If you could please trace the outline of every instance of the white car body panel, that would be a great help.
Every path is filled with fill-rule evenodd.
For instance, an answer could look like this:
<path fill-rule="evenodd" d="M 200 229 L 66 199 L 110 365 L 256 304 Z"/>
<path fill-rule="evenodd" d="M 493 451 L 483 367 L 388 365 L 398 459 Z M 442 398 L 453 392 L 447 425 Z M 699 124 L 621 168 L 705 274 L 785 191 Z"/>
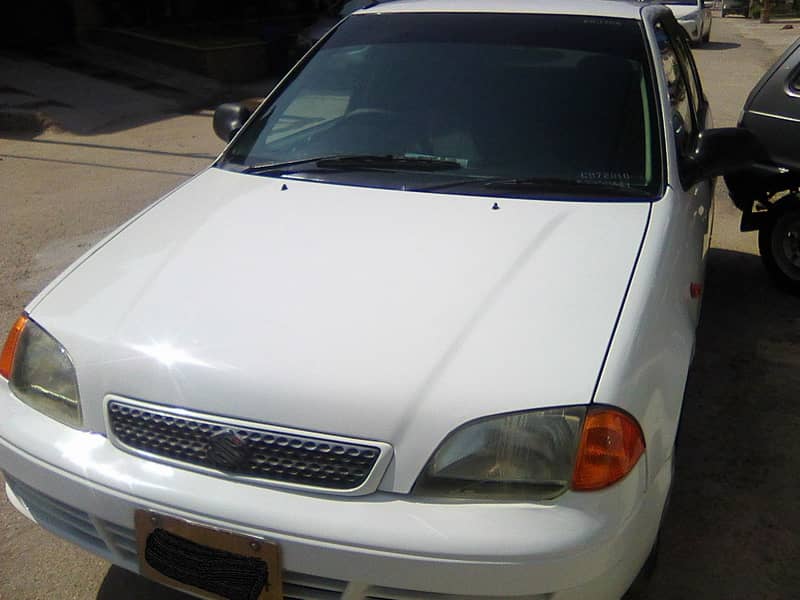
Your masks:
<path fill-rule="evenodd" d="M 390 191 L 249 176 L 212 169 L 164 200 L 80 266 L 31 311 L 31 315 L 68 348 L 77 370 L 88 429 L 105 431 L 100 408 L 105 393 L 293 428 L 389 442 L 397 457 L 383 488 L 407 492 L 427 459 L 446 434 L 465 422 L 494 413 L 589 403 L 645 230 L 651 206 L 641 202 L 565 202 L 517 200 Z"/>
<path fill-rule="evenodd" d="M 677 20 L 690 14 L 698 12 L 698 6 L 696 5 L 675 4 L 667 3 L 666 6 L 668 6 L 673 13 Z"/>
<path fill-rule="evenodd" d="M 634 415 L 641 424 L 646 437 L 649 478 L 656 477 L 672 455 L 681 410 L 686 377 L 694 350 L 695 330 L 699 321 L 701 298 L 692 298 L 690 285 L 704 285 L 705 265 L 713 220 L 712 191 L 711 182 L 701 182 L 686 190 L 682 188 L 676 156 L 675 140 L 669 124 L 666 120 L 662 125 L 667 146 L 667 172 L 672 185 L 663 198 L 654 203 L 648 231 L 625 305 L 594 398 L 595 402 L 620 406 Z M 651 50 L 657 56 L 658 49 L 651 23 L 645 25 L 650 30 Z M 661 97 L 662 114 L 670 114 L 669 98 Z M 667 87 L 662 69 L 656 69 L 659 86 Z M 706 126 L 713 127 L 709 113 Z"/>
<path fill-rule="evenodd" d="M 699 0 L 693 5 L 665 3 L 672 11 L 679 23 L 686 31 L 690 38 L 694 42 L 699 42 L 708 31 L 709 33 L 712 23 L 712 15 L 710 7 L 705 7 L 703 0 Z M 694 19 L 684 19 L 689 15 L 694 15 Z"/>

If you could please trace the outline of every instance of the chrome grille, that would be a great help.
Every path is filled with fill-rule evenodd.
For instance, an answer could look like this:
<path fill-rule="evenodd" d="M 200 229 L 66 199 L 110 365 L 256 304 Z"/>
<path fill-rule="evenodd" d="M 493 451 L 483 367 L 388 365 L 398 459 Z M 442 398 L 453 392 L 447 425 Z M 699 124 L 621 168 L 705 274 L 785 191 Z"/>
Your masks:
<path fill-rule="evenodd" d="M 233 475 L 264 480 L 336 490 L 350 490 L 358 488 L 366 481 L 380 456 L 380 447 L 292 433 L 266 426 L 231 424 L 212 416 L 202 417 L 160 409 L 111 399 L 108 404 L 110 432 L 122 445 L 130 449 L 189 465 Z M 244 452 L 232 464 L 221 467 L 209 453 L 214 437 L 226 432 L 234 433 L 243 443 Z"/>

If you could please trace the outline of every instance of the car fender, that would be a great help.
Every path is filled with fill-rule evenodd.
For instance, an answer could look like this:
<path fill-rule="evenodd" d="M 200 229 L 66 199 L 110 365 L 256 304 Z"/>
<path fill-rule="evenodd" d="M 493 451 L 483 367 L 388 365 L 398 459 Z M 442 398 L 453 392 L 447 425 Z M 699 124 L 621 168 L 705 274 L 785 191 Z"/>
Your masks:
<path fill-rule="evenodd" d="M 593 402 L 618 406 L 629 412 L 639 421 L 645 437 L 648 480 L 652 481 L 671 456 L 677 432 L 687 377 L 695 345 L 695 312 L 700 300 L 691 297 L 689 284 L 694 274 L 694 258 L 686 212 L 681 206 L 682 194 L 670 189 L 664 198 L 654 203 L 644 243 L 594 397 Z"/>

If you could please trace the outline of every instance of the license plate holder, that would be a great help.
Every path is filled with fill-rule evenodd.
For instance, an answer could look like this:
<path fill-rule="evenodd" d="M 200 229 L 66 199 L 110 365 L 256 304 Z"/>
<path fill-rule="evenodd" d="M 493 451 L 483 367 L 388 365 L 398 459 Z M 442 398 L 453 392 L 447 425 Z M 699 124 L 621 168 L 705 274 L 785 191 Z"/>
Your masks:
<path fill-rule="evenodd" d="M 232 592 L 237 600 L 282 600 L 280 548 L 275 542 L 216 529 L 144 510 L 136 510 L 135 523 L 140 572 L 144 576 L 157 582 L 213 600 L 230 600 Z M 225 595 L 218 594 L 224 588 Z"/>

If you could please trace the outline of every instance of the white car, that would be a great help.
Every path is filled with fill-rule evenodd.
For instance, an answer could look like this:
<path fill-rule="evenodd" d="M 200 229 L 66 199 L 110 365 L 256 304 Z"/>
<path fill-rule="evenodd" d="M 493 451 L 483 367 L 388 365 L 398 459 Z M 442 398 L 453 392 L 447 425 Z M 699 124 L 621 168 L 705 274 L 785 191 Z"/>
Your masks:
<path fill-rule="evenodd" d="M 672 482 L 674 448 L 699 311 L 712 223 L 712 177 L 749 161 L 749 133 L 740 129 L 710 129 L 710 112 L 689 50 L 671 11 L 660 5 L 598 0 L 544 1 L 402 0 L 355 12 L 320 42 L 249 118 L 244 106 L 222 106 L 214 117 L 217 131 L 232 142 L 212 166 L 132 219 L 81 258 L 31 302 L 13 328 L 0 358 L 0 461 L 10 502 L 27 517 L 109 561 L 201 596 L 234 598 L 451 599 L 619 599 L 652 554 Z"/>
<path fill-rule="evenodd" d="M 673 12 L 679 23 L 685 30 L 692 42 L 697 45 L 704 44 L 709 42 L 712 23 L 711 1 L 707 0 L 663 0 L 663 3 L 667 5 Z"/>

